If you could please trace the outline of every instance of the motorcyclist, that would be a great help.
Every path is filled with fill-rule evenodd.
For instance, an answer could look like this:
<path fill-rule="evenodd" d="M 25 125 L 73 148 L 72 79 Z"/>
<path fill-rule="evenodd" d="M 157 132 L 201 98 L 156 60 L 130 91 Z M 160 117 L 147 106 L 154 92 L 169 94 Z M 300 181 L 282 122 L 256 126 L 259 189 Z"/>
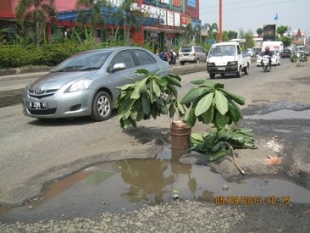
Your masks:
<path fill-rule="evenodd" d="M 271 62 L 272 52 L 270 50 L 269 46 L 266 46 L 265 49 L 264 54 L 263 52 L 262 56 L 267 55 L 269 56 L 269 67 L 271 67 Z"/>
<path fill-rule="evenodd" d="M 169 64 L 174 64 L 175 66 L 176 62 L 176 54 L 174 50 L 172 48 L 169 53 L 169 59 L 170 57 Z"/>
<path fill-rule="evenodd" d="M 160 50 L 159 57 L 163 60 L 168 62 L 168 58 L 166 53 L 162 50 Z"/>

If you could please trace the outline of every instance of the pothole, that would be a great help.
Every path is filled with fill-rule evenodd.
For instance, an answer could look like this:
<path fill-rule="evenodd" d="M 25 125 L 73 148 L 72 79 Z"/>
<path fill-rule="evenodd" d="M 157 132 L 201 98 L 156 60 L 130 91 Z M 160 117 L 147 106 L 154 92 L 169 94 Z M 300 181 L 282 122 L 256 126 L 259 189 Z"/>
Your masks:
<path fill-rule="evenodd" d="M 165 146 L 163 151 L 154 159 L 136 159 L 102 163 L 94 165 L 48 185 L 44 194 L 40 199 L 20 207 L 4 209 L 0 212 L 0 221 L 9 222 L 21 221 L 26 222 L 47 221 L 51 219 L 58 220 L 65 218 L 83 217 L 94 218 L 103 211 L 118 212 L 138 209 L 142 206 L 169 202 L 178 199 L 201 200 L 207 201 L 217 204 L 233 205 L 240 201 L 245 205 L 260 205 L 259 201 L 272 205 L 290 205 L 296 203 L 305 203 L 310 204 L 310 191 L 289 181 L 272 177 L 249 178 L 236 182 L 229 182 L 220 175 L 212 171 L 208 166 L 190 165 L 183 165 L 177 161 L 186 151 L 172 150 Z"/>

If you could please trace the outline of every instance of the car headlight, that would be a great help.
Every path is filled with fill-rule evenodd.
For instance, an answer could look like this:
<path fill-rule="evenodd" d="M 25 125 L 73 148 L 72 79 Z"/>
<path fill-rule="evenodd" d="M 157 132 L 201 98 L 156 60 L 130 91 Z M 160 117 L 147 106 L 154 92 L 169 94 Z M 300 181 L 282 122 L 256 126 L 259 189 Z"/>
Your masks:
<path fill-rule="evenodd" d="M 68 92 L 72 92 L 79 91 L 86 89 L 91 85 L 92 81 L 93 80 L 87 79 L 82 79 L 84 80 L 80 80 L 72 84 L 69 89 Z"/>
<path fill-rule="evenodd" d="M 226 63 L 228 64 L 226 65 L 230 66 L 234 65 L 238 65 L 238 61 L 230 61 Z"/>
<path fill-rule="evenodd" d="M 207 66 L 215 66 L 215 63 L 211 62 L 209 62 L 208 61 Z"/>

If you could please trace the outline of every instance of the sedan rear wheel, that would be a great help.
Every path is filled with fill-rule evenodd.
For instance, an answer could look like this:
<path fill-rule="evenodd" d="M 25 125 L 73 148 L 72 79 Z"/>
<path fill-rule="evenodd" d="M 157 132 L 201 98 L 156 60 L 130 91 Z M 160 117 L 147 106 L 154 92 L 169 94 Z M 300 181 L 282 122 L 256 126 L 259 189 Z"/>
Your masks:
<path fill-rule="evenodd" d="M 102 121 L 107 119 L 111 116 L 112 112 L 112 103 L 110 95 L 107 92 L 103 91 L 99 91 L 95 96 L 92 107 L 92 113 L 91 118 L 96 121 Z"/>

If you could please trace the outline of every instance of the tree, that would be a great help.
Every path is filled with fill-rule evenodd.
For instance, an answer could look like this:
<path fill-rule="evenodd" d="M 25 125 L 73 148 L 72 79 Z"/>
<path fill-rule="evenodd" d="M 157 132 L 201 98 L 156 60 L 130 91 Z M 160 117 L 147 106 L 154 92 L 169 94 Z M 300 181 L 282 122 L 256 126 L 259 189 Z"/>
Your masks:
<path fill-rule="evenodd" d="M 238 35 L 239 34 L 235 31 L 231 31 L 231 29 L 228 33 L 228 36 L 230 40 L 233 39 L 237 39 Z"/>
<path fill-rule="evenodd" d="M 197 26 L 196 24 L 193 30 L 195 39 L 195 43 L 197 44 L 201 44 L 202 41 L 201 36 L 201 26 L 197 24 Z"/>
<path fill-rule="evenodd" d="M 263 29 L 261 28 L 257 28 L 256 32 L 260 38 L 261 36 L 262 38 L 263 33 Z"/>
<path fill-rule="evenodd" d="M 245 37 L 246 41 L 244 46 L 246 47 L 244 48 L 250 48 L 254 47 L 254 44 L 253 35 L 252 31 L 249 31 L 245 33 Z"/>
<path fill-rule="evenodd" d="M 223 43 L 225 41 L 229 41 L 230 39 L 227 31 L 223 31 L 222 38 Z"/>
<path fill-rule="evenodd" d="M 183 33 L 182 34 L 182 38 L 185 42 L 186 44 L 190 44 L 193 40 L 194 30 L 191 23 L 188 23 L 186 27 L 182 29 Z"/>
<path fill-rule="evenodd" d="M 292 43 L 292 39 L 291 38 L 287 36 L 283 36 L 282 38 L 283 46 L 285 47 L 289 47 Z"/>
<path fill-rule="evenodd" d="M 130 35 L 130 31 L 133 29 L 139 32 L 143 16 L 141 12 L 141 11 L 135 8 L 134 5 L 138 5 L 137 0 L 125 0 L 127 1 L 123 1 L 121 5 L 112 13 L 111 18 L 112 20 L 116 21 L 117 28 L 118 28 L 123 25 L 124 29 L 124 36 L 126 45 L 129 41 Z M 117 33 L 116 32 L 115 39 L 117 35 Z"/>
<path fill-rule="evenodd" d="M 288 29 L 288 26 L 284 26 L 282 25 L 278 27 L 277 28 L 277 32 L 280 36 L 282 38 L 285 32 L 286 33 Z"/>
<path fill-rule="evenodd" d="M 102 13 L 102 10 L 106 7 L 110 7 L 109 3 L 105 0 L 77 0 L 76 4 L 76 8 L 78 12 L 77 19 L 77 21 L 85 27 L 88 24 L 90 24 L 92 37 L 95 33 L 98 26 L 99 25 L 104 26 L 106 23 L 105 19 Z"/>
<path fill-rule="evenodd" d="M 40 41 L 40 37 L 45 31 L 46 21 L 50 20 L 51 18 L 56 16 L 56 12 L 54 4 L 54 0 L 20 0 L 17 5 L 15 10 L 17 19 L 19 23 L 23 29 L 25 33 L 27 32 L 29 27 L 33 29 L 35 40 L 37 47 L 39 47 Z"/>

